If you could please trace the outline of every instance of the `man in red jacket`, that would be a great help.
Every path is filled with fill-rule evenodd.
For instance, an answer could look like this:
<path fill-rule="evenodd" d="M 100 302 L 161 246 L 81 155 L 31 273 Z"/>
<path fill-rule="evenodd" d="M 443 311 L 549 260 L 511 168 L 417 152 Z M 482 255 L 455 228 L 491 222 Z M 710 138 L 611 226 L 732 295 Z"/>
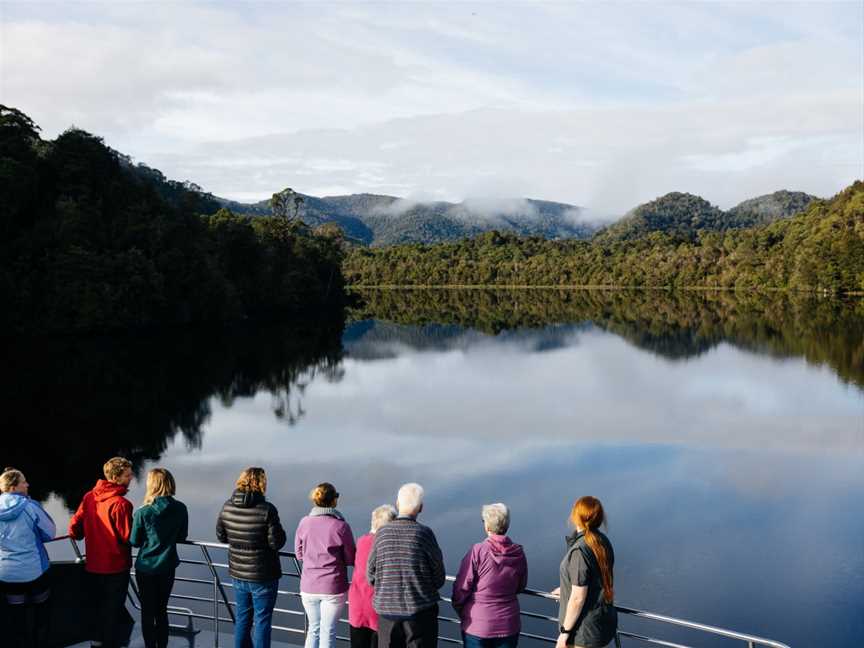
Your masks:
<path fill-rule="evenodd" d="M 120 645 L 122 639 L 117 636 L 117 623 L 125 604 L 129 582 L 131 562 L 131 550 L 129 539 L 132 523 L 132 503 L 124 497 L 132 477 L 131 462 L 124 458 L 116 457 L 106 462 L 103 467 L 104 479 L 98 480 L 94 488 L 85 494 L 79 507 L 70 521 L 68 534 L 77 540 L 86 539 L 86 571 L 91 575 L 93 604 L 101 631 L 93 641 L 93 645 L 114 648 Z"/>

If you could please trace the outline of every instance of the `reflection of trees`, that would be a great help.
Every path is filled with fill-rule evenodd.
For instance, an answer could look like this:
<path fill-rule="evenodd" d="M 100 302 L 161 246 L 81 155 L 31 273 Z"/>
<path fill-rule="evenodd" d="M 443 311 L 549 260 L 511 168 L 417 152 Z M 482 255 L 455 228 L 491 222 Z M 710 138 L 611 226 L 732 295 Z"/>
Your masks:
<path fill-rule="evenodd" d="M 496 334 L 509 329 L 532 328 L 564 323 L 589 321 L 628 340 L 637 346 L 670 359 L 685 358 L 701 354 L 722 342 L 777 357 L 803 357 L 810 363 L 830 366 L 842 380 L 864 388 L 864 300 L 821 298 L 814 295 L 737 293 L 712 291 L 538 290 L 433 289 L 429 290 L 359 290 L 363 303 L 351 312 L 354 319 L 376 318 L 409 325 L 443 324 L 469 327 Z"/>
<path fill-rule="evenodd" d="M 33 497 L 42 498 L 56 491 L 71 508 L 100 475 L 103 460 L 115 454 L 126 456 L 139 466 L 146 460 L 157 460 L 178 434 L 190 450 L 202 447 L 202 427 L 210 418 L 210 398 L 215 396 L 227 405 L 265 390 L 273 395 L 273 414 L 293 424 L 304 412 L 302 401 L 306 385 L 319 376 L 332 381 L 341 380 L 341 336 L 344 323 L 340 319 L 303 326 L 234 329 L 217 333 L 185 331 L 156 337 L 44 340 L 6 345 L 0 382 L 2 396 L 0 425 L 5 437 L 0 462 L 22 468 L 33 485 Z"/>

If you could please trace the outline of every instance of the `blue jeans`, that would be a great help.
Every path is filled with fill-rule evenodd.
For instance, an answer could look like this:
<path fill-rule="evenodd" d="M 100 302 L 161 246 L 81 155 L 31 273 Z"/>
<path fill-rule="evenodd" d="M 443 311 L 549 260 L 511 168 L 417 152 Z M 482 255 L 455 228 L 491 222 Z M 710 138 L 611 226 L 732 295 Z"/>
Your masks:
<path fill-rule="evenodd" d="M 233 582 L 236 606 L 235 613 L 236 621 L 235 625 L 234 642 L 235 648 L 269 648 L 271 644 L 272 622 L 272 617 L 277 597 L 278 580 L 263 582 L 248 581 L 234 578 Z M 254 617 L 254 632 L 253 629 L 253 615 Z"/>
<path fill-rule="evenodd" d="M 483 638 L 469 634 L 463 633 L 463 638 L 464 648 L 516 648 L 518 643 L 519 635 L 517 634 L 511 636 L 491 638 Z"/>

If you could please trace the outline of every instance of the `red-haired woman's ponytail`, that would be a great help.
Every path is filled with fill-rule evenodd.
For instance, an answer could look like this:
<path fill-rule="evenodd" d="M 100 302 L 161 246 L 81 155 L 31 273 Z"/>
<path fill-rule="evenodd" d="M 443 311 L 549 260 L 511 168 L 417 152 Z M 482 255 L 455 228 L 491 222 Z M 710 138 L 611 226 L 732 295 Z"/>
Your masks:
<path fill-rule="evenodd" d="M 600 569 L 605 601 L 610 604 L 614 601 L 613 573 L 605 545 L 594 531 L 605 522 L 605 515 L 602 505 L 598 499 L 590 496 L 586 496 L 581 498 L 575 503 L 571 512 L 571 521 L 583 529 L 585 542 L 594 554 Z"/>

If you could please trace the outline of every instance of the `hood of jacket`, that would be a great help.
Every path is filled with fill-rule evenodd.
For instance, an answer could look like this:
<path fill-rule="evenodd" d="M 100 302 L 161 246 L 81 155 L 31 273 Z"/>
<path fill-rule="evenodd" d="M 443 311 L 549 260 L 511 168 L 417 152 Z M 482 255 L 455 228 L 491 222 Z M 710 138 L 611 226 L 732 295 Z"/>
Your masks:
<path fill-rule="evenodd" d="M 157 514 L 161 513 L 169 507 L 171 503 L 173 498 L 170 496 L 161 496 L 154 499 L 149 506 Z"/>
<path fill-rule="evenodd" d="M 94 498 L 97 502 L 101 502 L 110 499 L 114 497 L 123 496 L 128 492 L 128 486 L 120 485 L 103 479 L 99 479 L 92 491 Z"/>
<path fill-rule="evenodd" d="M 242 508 L 252 508 L 265 501 L 265 497 L 262 493 L 255 491 L 245 491 L 235 490 L 232 495 L 231 499 L 231 503 L 235 506 Z"/>
<path fill-rule="evenodd" d="M 519 544 L 514 543 L 505 535 L 497 535 L 493 534 L 488 537 L 486 541 L 489 547 L 489 552 L 490 556 L 495 563 L 499 564 L 510 561 L 514 559 L 520 559 L 523 555 L 523 547 Z"/>
<path fill-rule="evenodd" d="M 568 548 L 572 548 L 584 535 L 584 532 L 579 532 L 575 531 L 565 537 L 565 541 Z"/>
<path fill-rule="evenodd" d="M 16 519 L 25 509 L 29 498 L 19 493 L 3 493 L 0 497 L 0 521 L 10 521 Z"/>

